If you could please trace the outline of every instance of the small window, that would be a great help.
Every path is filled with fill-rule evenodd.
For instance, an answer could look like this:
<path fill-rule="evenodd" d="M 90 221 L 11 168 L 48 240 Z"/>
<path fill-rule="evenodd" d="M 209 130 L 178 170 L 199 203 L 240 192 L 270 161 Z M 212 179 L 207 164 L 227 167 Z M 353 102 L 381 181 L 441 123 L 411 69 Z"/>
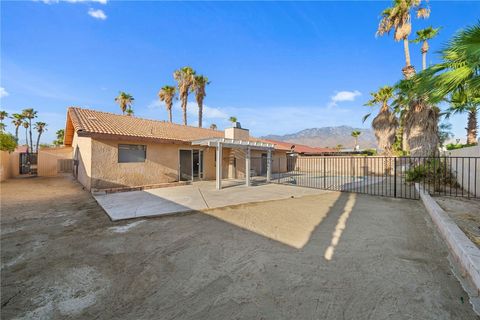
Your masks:
<path fill-rule="evenodd" d="M 143 162 L 145 162 L 146 156 L 146 145 L 137 145 L 123 144 L 119 144 L 118 147 L 118 162 L 120 163 Z"/>

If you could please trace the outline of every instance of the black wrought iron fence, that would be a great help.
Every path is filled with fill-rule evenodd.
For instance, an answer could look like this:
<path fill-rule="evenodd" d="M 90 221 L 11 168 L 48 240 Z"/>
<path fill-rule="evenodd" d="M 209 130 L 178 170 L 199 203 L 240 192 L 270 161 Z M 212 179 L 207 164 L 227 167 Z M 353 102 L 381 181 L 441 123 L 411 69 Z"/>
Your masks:
<path fill-rule="evenodd" d="M 272 162 L 273 171 L 272 182 L 329 190 L 345 191 L 400 198 L 417 199 L 421 197 L 414 186 L 418 182 L 419 187 L 433 195 L 443 195 L 480 198 L 480 157 L 378 157 L 344 156 L 321 157 L 311 156 L 287 156 L 286 164 Z"/>

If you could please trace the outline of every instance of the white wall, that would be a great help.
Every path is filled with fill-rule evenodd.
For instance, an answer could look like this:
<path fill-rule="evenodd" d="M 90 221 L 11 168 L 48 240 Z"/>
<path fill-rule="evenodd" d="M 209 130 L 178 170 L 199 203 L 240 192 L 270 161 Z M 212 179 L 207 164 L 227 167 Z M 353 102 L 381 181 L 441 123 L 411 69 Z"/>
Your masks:
<path fill-rule="evenodd" d="M 475 146 L 448 151 L 447 150 L 446 155 L 452 157 L 475 157 L 473 158 L 452 158 L 453 162 L 451 168 L 452 172 L 457 175 L 457 182 L 462 186 L 464 190 L 470 190 L 470 192 L 480 198 L 480 146 L 479 145 Z"/>

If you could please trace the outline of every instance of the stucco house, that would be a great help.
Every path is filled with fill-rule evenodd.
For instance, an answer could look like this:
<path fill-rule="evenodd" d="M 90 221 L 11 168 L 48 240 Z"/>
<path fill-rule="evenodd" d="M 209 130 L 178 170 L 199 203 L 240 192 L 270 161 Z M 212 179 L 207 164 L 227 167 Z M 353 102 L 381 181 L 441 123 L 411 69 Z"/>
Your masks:
<path fill-rule="evenodd" d="M 73 147 L 74 175 L 87 190 L 153 185 L 180 181 L 217 180 L 217 187 L 221 187 L 221 179 L 244 179 L 253 175 L 268 175 L 273 173 L 286 171 L 287 149 L 249 136 L 249 130 L 238 127 L 230 128 L 223 131 L 181 125 L 163 121 L 151 120 L 70 106 L 67 111 L 64 145 Z M 221 166 L 217 166 L 217 159 L 221 159 Z"/>

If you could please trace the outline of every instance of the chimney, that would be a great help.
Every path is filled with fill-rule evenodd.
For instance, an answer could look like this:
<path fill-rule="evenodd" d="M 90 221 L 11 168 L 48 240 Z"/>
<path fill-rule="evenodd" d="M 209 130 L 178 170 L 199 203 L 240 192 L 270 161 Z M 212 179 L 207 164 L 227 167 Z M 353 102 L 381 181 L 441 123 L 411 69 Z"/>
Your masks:
<path fill-rule="evenodd" d="M 249 140 L 249 131 L 250 130 L 241 128 L 240 122 L 236 122 L 233 127 L 225 129 L 225 137 L 226 139 L 245 140 Z"/>

